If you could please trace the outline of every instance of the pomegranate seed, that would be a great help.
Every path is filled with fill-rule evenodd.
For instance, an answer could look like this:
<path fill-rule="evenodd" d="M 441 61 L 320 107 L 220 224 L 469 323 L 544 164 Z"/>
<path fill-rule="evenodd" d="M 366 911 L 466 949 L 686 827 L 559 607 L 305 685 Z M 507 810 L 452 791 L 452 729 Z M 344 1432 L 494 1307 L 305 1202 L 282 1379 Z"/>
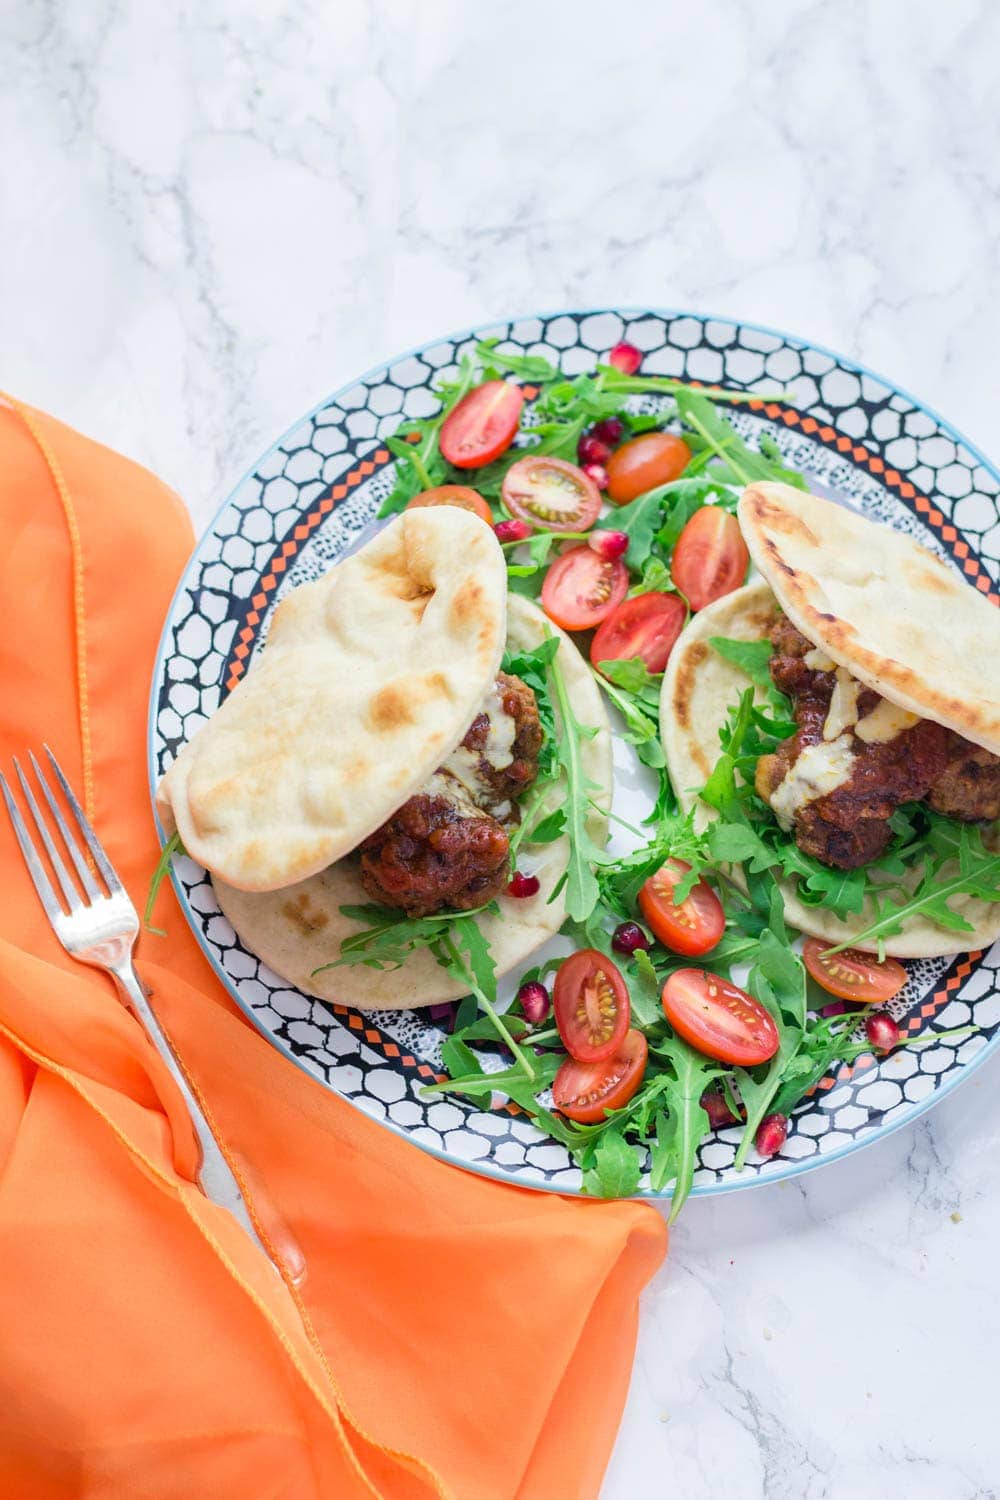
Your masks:
<path fill-rule="evenodd" d="M 625 532 L 612 530 L 598 530 L 591 533 L 588 538 L 588 546 L 604 560 L 611 561 L 624 555 L 628 548 L 629 542 L 628 536 Z"/>
<path fill-rule="evenodd" d="M 603 466 L 611 455 L 611 447 L 606 443 L 594 437 L 592 433 L 584 433 L 579 440 L 577 449 L 578 461 L 581 465 L 594 464 Z"/>
<path fill-rule="evenodd" d="M 865 1023 L 865 1034 L 873 1049 L 878 1052 L 888 1053 L 899 1044 L 901 1034 L 899 1026 L 887 1012 L 876 1012 L 868 1017 Z"/>
<path fill-rule="evenodd" d="M 520 519 L 507 519 L 496 523 L 493 529 L 500 542 L 510 542 L 523 541 L 532 535 L 532 528 L 524 521 Z"/>
<path fill-rule="evenodd" d="M 648 950 L 651 946 L 651 941 L 636 922 L 625 922 L 618 925 L 613 933 L 611 945 L 615 951 L 629 956 L 639 949 Z"/>
<path fill-rule="evenodd" d="M 710 1086 L 701 1094 L 700 1103 L 708 1116 L 711 1129 L 716 1130 L 737 1122 L 737 1117 L 732 1112 L 725 1096 L 720 1088 Z"/>
<path fill-rule="evenodd" d="M 582 466 L 584 472 L 602 492 L 608 487 L 608 473 L 603 464 L 595 463 L 589 463 Z"/>
<path fill-rule="evenodd" d="M 521 985 L 517 993 L 517 998 L 526 1020 L 532 1025 L 536 1025 L 545 1020 L 549 1012 L 550 1000 L 549 994 L 544 985 L 535 980 Z"/>
<path fill-rule="evenodd" d="M 635 374 L 641 365 L 642 357 L 641 351 L 633 345 L 624 341 L 617 344 L 610 352 L 607 362 L 620 371 L 628 375 Z"/>
<path fill-rule="evenodd" d="M 539 877 L 526 875 L 519 871 L 514 874 L 507 887 L 507 891 L 510 896 L 519 899 L 527 898 L 537 894 L 540 888 Z"/>
<path fill-rule="evenodd" d="M 772 1157 L 780 1152 L 784 1146 L 787 1138 L 788 1121 L 786 1117 L 778 1112 L 765 1117 L 758 1128 L 755 1140 L 757 1152 L 764 1157 Z"/>
<path fill-rule="evenodd" d="M 620 441 L 624 434 L 624 423 L 618 417 L 610 417 L 594 425 L 591 431 L 591 436 L 612 448 Z"/>

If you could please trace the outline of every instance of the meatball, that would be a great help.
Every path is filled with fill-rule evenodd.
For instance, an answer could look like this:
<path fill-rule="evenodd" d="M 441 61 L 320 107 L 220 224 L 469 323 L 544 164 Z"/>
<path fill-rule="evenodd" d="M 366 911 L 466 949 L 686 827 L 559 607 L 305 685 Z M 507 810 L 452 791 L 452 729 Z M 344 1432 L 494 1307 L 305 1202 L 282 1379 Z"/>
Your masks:
<path fill-rule="evenodd" d="M 494 811 L 505 804 L 504 821 L 519 822 L 519 812 L 515 800 L 536 777 L 538 757 L 542 741 L 542 730 L 534 692 L 518 677 L 500 671 L 483 711 L 476 715 L 458 750 L 474 757 L 473 775 L 476 785 L 472 795 L 479 805 Z"/>
<path fill-rule="evenodd" d="M 520 814 L 515 800 L 535 778 L 542 734 L 534 692 L 517 677 L 501 672 L 459 746 L 421 789 L 359 846 L 361 879 L 368 894 L 384 905 L 396 907 L 412 918 L 447 910 L 466 910 L 484 905 L 501 893 L 509 877 L 509 839 L 505 825 L 517 824 Z"/>
<path fill-rule="evenodd" d="M 934 783 L 927 799 L 931 808 L 940 813 L 961 821 L 995 820 L 1000 817 L 1000 760 L 995 755 L 955 734 L 952 738 L 952 756 L 946 768 Z"/>
<path fill-rule="evenodd" d="M 779 614 L 769 633 L 774 650 L 770 662 L 770 673 L 775 686 L 782 692 L 794 698 L 822 686 L 822 678 L 828 677 L 827 697 L 832 690 L 833 679 L 828 673 L 807 665 L 804 658 L 816 651 L 812 643 L 802 635 L 783 613 Z"/>
<path fill-rule="evenodd" d="M 430 789 L 415 795 L 359 846 L 361 879 L 367 893 L 377 902 L 401 909 L 409 917 L 426 916 L 442 910 L 467 910 L 487 903 L 498 895 L 508 881 L 509 839 L 504 827 L 492 816 L 476 808 L 464 796 L 459 785 L 440 772 L 429 782 Z"/>
<path fill-rule="evenodd" d="M 935 785 L 942 786 L 942 799 L 950 794 L 946 778 L 954 735 L 934 721 L 922 720 L 886 741 L 867 742 L 852 734 L 851 749 L 853 758 L 849 777 L 831 792 L 804 803 L 794 814 L 795 841 L 805 853 L 835 868 L 856 869 L 877 859 L 891 839 L 890 817 L 901 803 L 924 799 Z M 793 697 L 797 733 L 779 746 L 775 754 L 761 757 L 756 769 L 755 790 L 768 804 L 806 746 L 821 742 L 837 676 L 831 667 L 812 667 L 804 660 L 816 648 L 781 614 L 769 633 L 774 649 L 769 668 L 775 685 Z M 859 720 L 874 711 L 881 701 L 877 693 L 859 684 L 855 707 Z M 956 765 L 968 763 L 960 751 Z M 1000 775 L 995 788 L 1000 800 Z"/>
<path fill-rule="evenodd" d="M 885 743 L 869 744 L 854 740 L 854 759 L 849 778 L 831 792 L 805 804 L 795 815 L 795 837 L 801 849 L 824 863 L 842 869 L 853 869 L 877 860 L 893 836 L 889 820 L 899 805 L 922 799 L 947 764 L 949 732 L 933 721 L 923 720 Z"/>

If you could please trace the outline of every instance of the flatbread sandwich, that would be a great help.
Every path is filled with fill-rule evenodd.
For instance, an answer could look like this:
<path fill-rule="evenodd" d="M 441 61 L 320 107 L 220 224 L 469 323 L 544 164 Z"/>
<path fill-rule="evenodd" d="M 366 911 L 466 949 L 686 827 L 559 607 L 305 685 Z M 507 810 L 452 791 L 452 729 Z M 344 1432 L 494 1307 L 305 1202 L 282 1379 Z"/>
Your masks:
<path fill-rule="evenodd" d="M 757 813 L 792 834 L 802 856 L 836 871 L 871 871 L 874 889 L 914 889 L 920 871 L 882 868 L 906 807 L 983 829 L 987 845 L 993 847 L 1000 807 L 1000 611 L 917 541 L 839 505 L 780 483 L 764 482 L 747 487 L 737 507 L 742 533 L 760 576 L 695 615 L 672 651 L 661 692 L 661 732 L 671 775 L 682 801 L 704 825 L 713 814 L 699 796 L 720 754 L 720 733 L 749 682 L 732 649 L 725 655 L 712 641 L 770 641 L 769 679 L 789 704 L 796 731 L 758 759 L 752 779 Z M 926 957 L 987 945 L 1000 935 L 1000 904 L 966 894 L 953 904 L 970 928 L 957 932 L 916 911 L 883 947 L 899 957 Z M 870 893 L 862 909 L 845 917 L 815 898 L 806 901 L 799 878 L 788 876 L 786 910 L 789 921 L 806 933 L 840 944 L 868 928 L 877 905 Z M 757 702 L 768 696 L 758 683 Z"/>
<path fill-rule="evenodd" d="M 536 775 L 543 732 L 533 688 L 500 668 L 504 649 L 523 653 L 556 635 L 559 668 L 578 721 L 596 731 L 581 743 L 581 756 L 599 806 L 611 800 L 611 738 L 599 692 L 574 646 L 527 599 L 508 595 L 504 555 L 490 527 L 463 509 L 443 506 L 406 511 L 321 579 L 293 589 L 276 609 L 266 644 L 242 681 L 181 751 L 157 788 L 157 805 L 164 827 L 178 832 L 188 854 L 209 869 L 220 905 L 243 942 L 281 976 L 307 993 L 369 1008 L 424 1006 L 467 992 L 423 947 L 411 952 L 401 967 L 336 966 L 342 941 L 366 925 L 340 909 L 371 903 L 407 918 L 473 910 L 500 974 L 514 966 L 560 928 L 566 911 L 560 888 L 570 851 L 565 835 L 532 849 L 526 860 L 539 889 L 526 899 L 509 894 L 511 838 Z M 604 836 L 604 818 L 594 811 L 595 836 Z"/>

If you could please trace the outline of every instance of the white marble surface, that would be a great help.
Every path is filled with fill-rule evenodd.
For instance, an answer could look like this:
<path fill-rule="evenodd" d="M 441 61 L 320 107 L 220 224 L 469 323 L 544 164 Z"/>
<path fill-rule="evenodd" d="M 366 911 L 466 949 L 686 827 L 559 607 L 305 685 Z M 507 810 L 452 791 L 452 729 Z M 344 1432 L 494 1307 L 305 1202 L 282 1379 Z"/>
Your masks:
<path fill-rule="evenodd" d="M 272 437 L 323 395 L 382 358 L 451 328 L 537 307 L 649 302 L 736 315 L 798 332 L 859 358 L 937 406 L 995 459 L 1000 456 L 996 355 L 1000 346 L 1000 11 L 985 0 L 856 0 L 688 3 L 402 0 L 156 6 L 100 0 L 0 0 L 0 380 L 11 390 L 155 468 L 184 495 L 199 526 Z M 716 1494 L 731 1500 L 982 1500 L 1000 1487 L 1000 1426 L 995 1419 L 996 1247 L 1000 1230 L 1000 1071 L 990 1065 L 913 1129 L 796 1183 L 688 1205 L 666 1266 L 645 1297 L 634 1385 L 601 1500 Z"/>

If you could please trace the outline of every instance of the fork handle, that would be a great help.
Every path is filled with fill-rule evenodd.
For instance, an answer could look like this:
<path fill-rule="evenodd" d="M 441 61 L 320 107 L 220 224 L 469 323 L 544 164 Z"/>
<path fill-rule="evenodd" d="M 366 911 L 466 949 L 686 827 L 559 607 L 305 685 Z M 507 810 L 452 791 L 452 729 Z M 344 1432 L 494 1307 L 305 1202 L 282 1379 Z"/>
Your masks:
<path fill-rule="evenodd" d="M 139 1019 L 177 1084 L 187 1106 L 200 1145 L 201 1161 L 198 1179 L 205 1196 L 224 1207 L 232 1214 L 268 1259 L 272 1259 L 254 1227 L 238 1182 L 211 1130 L 202 1109 L 188 1083 L 174 1049 L 156 1016 L 132 963 L 127 961 L 110 970 L 123 995 Z"/>

